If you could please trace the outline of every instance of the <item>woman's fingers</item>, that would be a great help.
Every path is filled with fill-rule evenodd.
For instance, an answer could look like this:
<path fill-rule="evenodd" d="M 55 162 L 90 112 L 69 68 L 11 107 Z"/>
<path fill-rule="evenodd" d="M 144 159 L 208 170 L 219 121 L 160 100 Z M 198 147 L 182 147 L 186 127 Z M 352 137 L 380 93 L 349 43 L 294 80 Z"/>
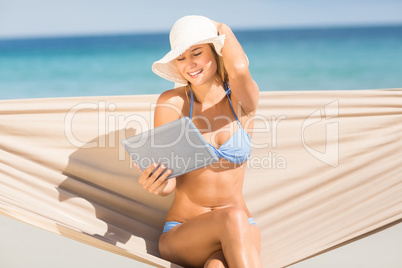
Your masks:
<path fill-rule="evenodd" d="M 168 180 L 164 180 L 160 179 L 162 180 L 157 180 L 161 182 L 161 184 L 157 185 L 159 184 L 153 184 L 147 191 L 150 193 L 158 195 L 161 194 L 166 187 L 168 183 Z"/>
<path fill-rule="evenodd" d="M 151 165 L 145 170 L 140 178 L 139 183 L 142 184 L 143 188 L 148 191 L 156 194 L 163 184 L 167 184 L 166 182 L 166 178 L 171 174 L 171 170 L 170 169 L 166 169 L 166 165 L 162 165 L 158 166 L 159 165 L 155 163 Z"/>
<path fill-rule="evenodd" d="M 148 191 L 151 193 L 157 194 L 161 193 L 168 183 L 167 177 L 171 174 L 171 170 L 169 169 L 165 169 L 157 178 L 149 187 L 147 190 Z"/>
<path fill-rule="evenodd" d="M 139 180 L 139 183 L 143 185 L 144 185 L 144 184 L 155 169 L 157 166 L 157 164 L 155 163 L 153 164 L 152 164 L 142 172 L 142 174 Z"/>
<path fill-rule="evenodd" d="M 144 189 L 148 191 L 153 185 L 155 185 L 157 186 L 164 182 L 164 176 L 166 179 L 166 175 L 165 177 L 164 174 L 166 170 L 166 166 L 164 165 L 159 165 L 161 166 L 157 166 L 148 177 L 144 183 L 143 186 Z"/>

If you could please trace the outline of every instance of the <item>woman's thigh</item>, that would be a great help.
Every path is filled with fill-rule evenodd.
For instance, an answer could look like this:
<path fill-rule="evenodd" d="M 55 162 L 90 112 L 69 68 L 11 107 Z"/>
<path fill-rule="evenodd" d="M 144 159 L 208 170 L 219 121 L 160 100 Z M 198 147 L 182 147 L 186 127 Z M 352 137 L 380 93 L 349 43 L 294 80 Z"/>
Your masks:
<path fill-rule="evenodd" d="M 159 241 L 159 247 L 160 253 L 163 258 L 175 263 L 188 266 L 202 267 L 207 259 L 215 252 L 221 250 L 221 247 L 218 232 L 219 227 L 216 223 L 217 214 L 213 211 L 201 215 L 174 227 L 167 232 L 162 234 Z"/>
<path fill-rule="evenodd" d="M 186 266 L 198 267 L 202 267 L 211 255 L 218 251 L 222 250 L 221 240 L 231 222 L 231 218 L 240 212 L 237 208 L 237 212 L 233 213 L 234 208 L 226 208 L 209 212 L 201 215 L 174 227 L 169 231 L 161 235 L 159 246 L 160 252 L 162 257 L 172 262 Z M 245 221 L 247 221 L 247 228 L 251 228 L 251 234 L 256 241 L 256 245 L 259 251 L 259 245 L 260 241 L 258 228 L 248 224 L 247 215 L 243 212 L 240 213 L 244 213 Z"/>

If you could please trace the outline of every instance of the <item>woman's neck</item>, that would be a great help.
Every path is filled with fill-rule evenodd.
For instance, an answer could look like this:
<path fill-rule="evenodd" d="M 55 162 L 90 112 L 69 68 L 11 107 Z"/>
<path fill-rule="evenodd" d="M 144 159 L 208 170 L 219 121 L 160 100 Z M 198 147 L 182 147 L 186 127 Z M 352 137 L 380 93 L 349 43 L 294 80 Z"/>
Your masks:
<path fill-rule="evenodd" d="M 202 103 L 203 106 L 208 106 L 206 107 L 212 106 L 219 102 L 224 96 L 225 95 L 225 91 L 221 79 L 216 79 L 212 81 L 210 82 L 212 83 L 208 83 L 198 86 L 190 85 L 194 95 L 199 103 Z"/>

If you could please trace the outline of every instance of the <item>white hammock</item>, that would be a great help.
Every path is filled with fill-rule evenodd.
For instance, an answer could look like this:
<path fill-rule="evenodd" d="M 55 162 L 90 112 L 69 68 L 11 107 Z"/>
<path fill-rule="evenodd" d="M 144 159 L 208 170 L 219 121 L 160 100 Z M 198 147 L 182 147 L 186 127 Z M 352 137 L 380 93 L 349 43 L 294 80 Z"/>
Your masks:
<path fill-rule="evenodd" d="M 283 267 L 350 242 L 402 220 L 402 90 L 363 90 L 355 91 L 262 92 L 256 118 L 252 156 L 248 164 L 244 188 L 246 201 L 261 231 L 262 237 L 262 256 L 264 267 Z M 158 256 L 157 243 L 172 196 L 164 198 L 148 194 L 138 183 L 139 173 L 133 168 L 119 140 L 146 130 L 151 126 L 156 95 L 135 96 L 41 99 L 0 101 L 0 213 L 55 233 L 159 267 L 176 267 Z"/>

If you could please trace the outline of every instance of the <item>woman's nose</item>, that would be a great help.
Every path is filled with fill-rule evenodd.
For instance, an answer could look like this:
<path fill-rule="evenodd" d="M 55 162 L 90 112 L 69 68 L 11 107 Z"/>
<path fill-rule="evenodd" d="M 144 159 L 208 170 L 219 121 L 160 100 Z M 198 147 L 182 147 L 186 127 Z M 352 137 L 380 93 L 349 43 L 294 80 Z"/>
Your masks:
<path fill-rule="evenodd" d="M 187 67 L 192 67 L 196 65 L 196 63 L 193 59 L 189 58 L 191 59 L 188 59 L 186 63 Z"/>

